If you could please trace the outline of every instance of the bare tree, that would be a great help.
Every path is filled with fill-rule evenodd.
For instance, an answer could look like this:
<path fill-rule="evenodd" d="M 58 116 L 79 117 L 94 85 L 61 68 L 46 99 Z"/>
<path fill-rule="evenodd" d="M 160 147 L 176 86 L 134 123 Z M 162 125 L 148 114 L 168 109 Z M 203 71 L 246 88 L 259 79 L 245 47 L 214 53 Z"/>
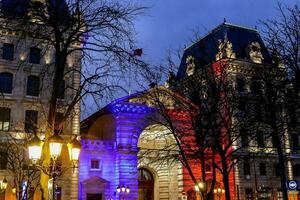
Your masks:
<path fill-rule="evenodd" d="M 30 1 L 22 3 L 22 11 L 16 10 L 18 12 L 2 12 L 1 19 L 1 29 L 14 32 L 19 37 L 20 41 L 32 41 L 33 47 L 42 47 L 46 54 L 50 56 L 50 60 L 43 69 L 39 72 L 40 77 L 43 81 L 42 91 L 47 93 L 48 100 L 43 109 L 46 120 L 44 149 L 43 154 L 44 165 L 50 165 L 48 138 L 53 134 L 56 127 L 61 127 L 78 111 L 80 100 L 87 95 L 91 95 L 96 99 L 112 94 L 115 89 L 122 88 L 120 81 L 130 68 L 139 71 L 147 71 L 147 66 L 136 57 L 132 52 L 134 49 L 134 32 L 133 21 L 136 16 L 142 13 L 145 8 L 126 2 L 122 3 L 118 1 L 94 0 L 55 0 L 47 0 L 43 1 Z M 47 184 L 48 176 L 44 173 L 41 174 L 41 187 L 44 195 L 42 199 L 47 199 Z M 62 89 L 70 91 L 64 101 L 60 101 Z M 56 114 L 58 110 L 64 112 L 59 118 Z"/>

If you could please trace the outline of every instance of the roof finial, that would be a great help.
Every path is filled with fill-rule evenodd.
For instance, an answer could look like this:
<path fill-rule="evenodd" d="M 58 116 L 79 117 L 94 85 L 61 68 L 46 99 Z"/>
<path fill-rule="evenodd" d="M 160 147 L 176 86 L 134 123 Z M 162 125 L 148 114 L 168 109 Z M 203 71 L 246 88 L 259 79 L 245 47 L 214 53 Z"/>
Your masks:
<path fill-rule="evenodd" d="M 256 24 L 254 28 L 257 30 L 257 26 Z"/>
<path fill-rule="evenodd" d="M 224 17 L 223 22 L 225 25 L 226 21 L 226 18 Z"/>

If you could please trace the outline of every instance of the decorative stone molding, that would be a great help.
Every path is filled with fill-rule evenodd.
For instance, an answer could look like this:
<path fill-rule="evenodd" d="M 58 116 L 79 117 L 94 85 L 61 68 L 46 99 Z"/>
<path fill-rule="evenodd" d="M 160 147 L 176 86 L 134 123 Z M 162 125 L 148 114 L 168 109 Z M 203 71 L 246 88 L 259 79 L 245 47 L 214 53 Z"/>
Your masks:
<path fill-rule="evenodd" d="M 186 74 L 189 76 L 193 75 L 195 72 L 195 66 L 196 68 L 195 62 L 195 58 L 192 56 L 188 56 L 186 59 L 186 63 L 187 67 L 186 70 Z"/>
<path fill-rule="evenodd" d="M 262 63 L 263 59 L 263 57 L 261 51 L 261 47 L 259 43 L 257 42 L 253 42 L 249 45 L 248 49 L 249 57 L 254 63 Z"/>
<path fill-rule="evenodd" d="M 219 52 L 216 55 L 216 60 L 219 60 L 225 58 L 232 58 L 232 59 L 236 58 L 236 54 L 233 52 L 233 48 L 232 48 L 233 46 L 231 42 L 226 38 L 223 40 L 219 40 L 219 43 L 218 48 Z"/>

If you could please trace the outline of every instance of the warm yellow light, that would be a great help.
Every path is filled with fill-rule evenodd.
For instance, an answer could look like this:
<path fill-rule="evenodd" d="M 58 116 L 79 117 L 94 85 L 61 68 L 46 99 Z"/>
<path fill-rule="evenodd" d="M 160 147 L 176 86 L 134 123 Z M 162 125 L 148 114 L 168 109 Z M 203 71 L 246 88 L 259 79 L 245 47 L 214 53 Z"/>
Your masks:
<path fill-rule="evenodd" d="M 63 138 L 56 133 L 55 133 L 50 137 L 49 138 L 49 143 L 50 151 L 50 155 L 53 160 L 55 160 L 60 156 L 61 152 L 62 146 L 64 142 Z"/>
<path fill-rule="evenodd" d="M 76 138 L 76 137 L 69 143 L 67 144 L 70 158 L 71 161 L 78 161 L 79 159 L 80 152 L 81 148 L 81 144 Z"/>
<path fill-rule="evenodd" d="M 197 185 L 194 186 L 196 192 L 199 192 L 199 186 Z"/>
<path fill-rule="evenodd" d="M 42 144 L 43 144 L 37 136 L 35 135 L 33 139 L 29 142 L 28 147 L 29 159 L 34 163 L 36 163 L 41 157 L 42 148 Z"/>
<path fill-rule="evenodd" d="M 200 190 L 206 190 L 206 185 L 204 181 L 200 181 L 198 184 Z"/>
<path fill-rule="evenodd" d="M 124 185 L 121 187 L 121 191 L 124 192 L 125 192 L 126 189 Z"/>
<path fill-rule="evenodd" d="M 221 193 L 222 191 L 222 189 L 221 188 L 217 188 L 217 193 Z"/>
<path fill-rule="evenodd" d="M 223 188 L 221 192 L 224 193 L 225 193 L 225 190 Z"/>
<path fill-rule="evenodd" d="M 8 183 L 6 178 L 4 178 L 4 179 L 0 181 L 0 184 L 1 190 L 6 190 Z"/>
<path fill-rule="evenodd" d="M 52 142 L 48 145 L 50 145 L 50 154 L 51 158 L 55 160 L 61 155 L 62 143 L 56 142 Z"/>
<path fill-rule="evenodd" d="M 16 193 L 16 188 L 12 188 L 12 193 L 16 194 L 14 193 Z"/>
<path fill-rule="evenodd" d="M 130 193 L 130 189 L 127 185 L 126 189 L 126 193 Z"/>

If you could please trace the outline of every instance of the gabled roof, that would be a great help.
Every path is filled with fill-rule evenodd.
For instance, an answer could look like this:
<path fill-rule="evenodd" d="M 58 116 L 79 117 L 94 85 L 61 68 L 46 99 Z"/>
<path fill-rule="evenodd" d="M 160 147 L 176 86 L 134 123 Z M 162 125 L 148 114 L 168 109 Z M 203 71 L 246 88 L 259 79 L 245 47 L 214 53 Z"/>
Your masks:
<path fill-rule="evenodd" d="M 177 75 L 177 78 L 183 78 L 186 74 L 186 60 L 188 56 L 193 56 L 197 61 L 199 65 L 195 67 L 202 67 L 210 64 L 215 61 L 217 53 L 219 52 L 219 42 L 225 40 L 229 41 L 232 45 L 232 50 L 235 54 L 237 59 L 249 59 L 249 56 L 247 52 L 247 49 L 251 43 L 256 42 L 261 46 L 261 52 L 263 57 L 263 61 L 267 63 L 269 62 L 270 58 L 269 54 L 257 30 L 239 26 L 227 23 L 223 23 L 214 29 L 201 39 L 185 49 L 181 62 Z"/>

